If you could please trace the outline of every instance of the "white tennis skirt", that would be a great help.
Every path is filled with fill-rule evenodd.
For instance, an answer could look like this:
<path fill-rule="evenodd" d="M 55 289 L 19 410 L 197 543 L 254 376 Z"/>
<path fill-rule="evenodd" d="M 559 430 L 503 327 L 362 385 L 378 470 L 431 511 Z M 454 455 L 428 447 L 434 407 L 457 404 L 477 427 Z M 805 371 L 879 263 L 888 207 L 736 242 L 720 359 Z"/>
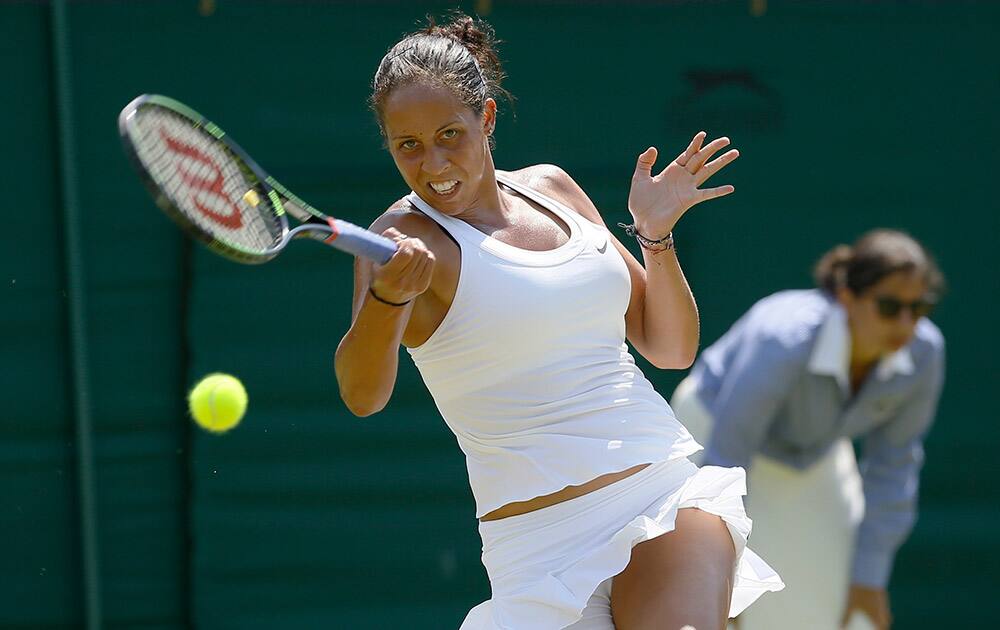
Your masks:
<path fill-rule="evenodd" d="M 601 584 L 626 569 L 633 546 L 674 530 L 677 509 L 694 507 L 721 517 L 729 528 L 737 553 L 730 617 L 737 615 L 765 592 L 780 590 L 785 584 L 765 562 L 745 546 L 752 526 L 741 499 L 746 492 L 745 474 L 742 468 L 698 467 L 685 457 L 652 464 L 635 474 L 583 496 L 524 514 L 479 524 L 483 547 L 482 559 L 490 579 L 492 598 L 470 610 L 460 630 L 558 630 L 579 621 L 590 597 Z"/>

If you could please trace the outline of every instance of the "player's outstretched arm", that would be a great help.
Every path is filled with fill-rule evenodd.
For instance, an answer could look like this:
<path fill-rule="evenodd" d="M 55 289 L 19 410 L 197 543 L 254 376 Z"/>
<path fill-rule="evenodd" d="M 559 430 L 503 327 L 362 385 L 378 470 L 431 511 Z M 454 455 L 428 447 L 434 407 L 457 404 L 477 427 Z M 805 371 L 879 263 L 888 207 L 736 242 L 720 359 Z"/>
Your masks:
<path fill-rule="evenodd" d="M 660 243 L 649 248 L 643 247 L 644 277 L 634 296 L 627 316 L 630 342 L 653 364 L 663 368 L 685 368 L 690 366 L 696 356 L 699 339 L 699 324 L 696 304 L 671 244 Z M 734 189 L 730 184 L 714 188 L 699 188 L 706 180 L 740 155 L 734 149 L 709 162 L 712 156 L 730 143 L 727 138 L 719 138 L 702 147 L 706 134 L 700 131 L 683 152 L 658 173 L 652 173 L 658 152 L 652 146 L 640 155 L 633 175 L 628 204 L 636 232 L 649 241 L 661 241 L 667 237 L 684 214 L 696 204 L 732 193 Z"/>

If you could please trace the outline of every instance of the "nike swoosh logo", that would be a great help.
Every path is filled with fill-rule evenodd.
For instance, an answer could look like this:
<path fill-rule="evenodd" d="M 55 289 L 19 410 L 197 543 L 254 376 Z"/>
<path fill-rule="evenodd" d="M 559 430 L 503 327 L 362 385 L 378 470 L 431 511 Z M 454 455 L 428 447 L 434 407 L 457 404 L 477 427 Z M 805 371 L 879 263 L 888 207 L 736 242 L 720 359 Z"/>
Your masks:
<path fill-rule="evenodd" d="M 604 244 L 602 246 L 598 247 L 597 246 L 597 251 L 602 254 L 604 254 L 607 248 L 608 244 L 608 240 L 605 240 Z"/>

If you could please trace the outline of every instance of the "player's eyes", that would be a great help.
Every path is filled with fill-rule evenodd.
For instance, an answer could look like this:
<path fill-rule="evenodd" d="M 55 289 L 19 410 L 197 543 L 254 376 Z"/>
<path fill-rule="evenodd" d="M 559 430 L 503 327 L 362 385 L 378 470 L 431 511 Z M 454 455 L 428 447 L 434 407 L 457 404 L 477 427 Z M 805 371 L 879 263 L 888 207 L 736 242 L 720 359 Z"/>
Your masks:
<path fill-rule="evenodd" d="M 456 129 L 447 129 L 441 133 L 441 137 L 444 139 L 453 139 L 459 135 L 459 131 Z"/>
<path fill-rule="evenodd" d="M 412 140 L 406 140 L 399 144 L 399 148 L 403 150 L 407 150 L 408 151 L 414 149 L 417 145 L 417 141 L 410 139 Z"/>

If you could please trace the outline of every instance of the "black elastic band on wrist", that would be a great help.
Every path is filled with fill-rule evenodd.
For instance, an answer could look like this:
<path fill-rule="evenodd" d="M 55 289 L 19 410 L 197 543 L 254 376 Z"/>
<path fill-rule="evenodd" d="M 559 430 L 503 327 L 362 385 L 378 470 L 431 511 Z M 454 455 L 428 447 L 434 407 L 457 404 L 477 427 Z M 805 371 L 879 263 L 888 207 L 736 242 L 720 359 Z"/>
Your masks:
<path fill-rule="evenodd" d="M 634 236 L 641 247 L 652 252 L 658 252 L 675 249 L 672 231 L 662 238 L 657 240 L 650 239 L 642 235 L 636 228 L 635 224 L 630 224 L 618 223 L 618 226 L 624 228 L 626 232 L 629 236 Z"/>
<path fill-rule="evenodd" d="M 406 305 L 410 303 L 412 299 L 401 303 L 397 303 L 389 301 L 379 297 L 374 291 L 373 287 L 369 287 L 369 294 L 377 301 L 390 306 L 397 307 L 401 307 Z"/>

